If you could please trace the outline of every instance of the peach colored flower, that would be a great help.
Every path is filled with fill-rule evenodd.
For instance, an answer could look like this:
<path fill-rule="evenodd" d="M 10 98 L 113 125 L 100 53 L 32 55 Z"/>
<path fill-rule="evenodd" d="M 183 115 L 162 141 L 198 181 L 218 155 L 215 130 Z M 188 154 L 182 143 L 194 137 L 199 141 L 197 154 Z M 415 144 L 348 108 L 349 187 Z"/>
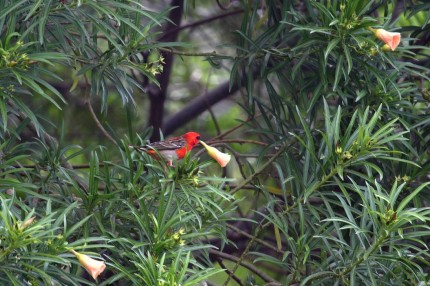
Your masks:
<path fill-rule="evenodd" d="M 231 158 L 231 155 L 226 153 L 224 153 L 215 148 L 216 147 L 208 146 L 207 144 L 200 140 L 200 143 L 204 146 L 208 153 L 212 158 L 216 160 L 221 167 L 225 167 L 229 162 Z"/>
<path fill-rule="evenodd" d="M 87 255 L 79 253 L 73 250 L 70 251 L 76 256 L 78 260 L 84 268 L 88 271 L 91 276 L 95 279 L 105 270 L 106 266 L 104 261 L 101 261 L 93 259 Z"/>
<path fill-rule="evenodd" d="M 377 29 L 373 30 L 374 34 L 377 38 L 385 43 L 390 47 L 393 52 L 399 44 L 401 39 L 401 34 L 396 32 L 389 32 L 383 29 Z"/>

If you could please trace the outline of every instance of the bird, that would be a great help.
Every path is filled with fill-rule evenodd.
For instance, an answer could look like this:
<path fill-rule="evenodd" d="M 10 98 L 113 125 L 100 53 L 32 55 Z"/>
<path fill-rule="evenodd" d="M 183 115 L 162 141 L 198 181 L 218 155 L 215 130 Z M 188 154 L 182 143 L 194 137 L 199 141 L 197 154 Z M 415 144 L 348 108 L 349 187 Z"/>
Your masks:
<path fill-rule="evenodd" d="M 180 160 L 184 158 L 188 152 L 199 143 L 201 137 L 199 133 L 195 132 L 188 132 L 180 136 L 161 141 L 153 142 L 148 144 L 144 146 L 132 146 L 135 150 L 140 152 L 144 152 L 159 160 L 159 155 L 161 155 L 166 162 L 167 160 L 168 166 L 173 166 L 173 160 Z"/>

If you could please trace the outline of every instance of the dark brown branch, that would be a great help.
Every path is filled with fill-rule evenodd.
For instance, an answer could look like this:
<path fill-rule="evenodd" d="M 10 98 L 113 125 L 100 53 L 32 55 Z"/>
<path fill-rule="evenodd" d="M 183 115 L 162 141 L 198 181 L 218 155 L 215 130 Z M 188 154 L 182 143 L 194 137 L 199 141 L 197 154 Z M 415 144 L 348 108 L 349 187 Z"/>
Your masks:
<path fill-rule="evenodd" d="M 151 137 L 151 141 L 157 141 L 160 139 L 159 130 L 161 128 L 164 114 L 164 104 L 167 94 L 167 88 L 169 84 L 170 77 L 174 56 L 172 53 L 161 52 L 165 62 L 163 68 L 163 72 L 158 75 L 156 79 L 160 85 L 160 89 L 154 84 L 149 84 L 148 93 L 150 100 L 150 111 L 148 123 L 155 129 Z M 180 31 L 170 32 L 180 24 L 183 13 L 183 0 L 173 0 L 171 3 L 171 7 L 176 7 L 170 11 L 169 17 L 170 21 L 168 21 L 162 34 L 169 34 L 163 37 L 160 41 L 167 42 L 175 42 Z"/>
<path fill-rule="evenodd" d="M 228 130 L 217 136 L 211 139 L 211 141 L 215 141 L 225 137 L 239 129 L 255 118 L 261 116 L 261 114 L 257 114 L 252 117 L 247 117 L 249 118 L 245 121 Z"/>
<path fill-rule="evenodd" d="M 217 131 L 217 135 L 221 134 L 221 129 L 217 118 L 211 107 L 210 108 L 209 106 L 208 111 L 210 114 L 216 130 Z M 204 91 L 207 94 L 209 88 L 209 84 L 211 73 L 209 73 L 207 77 L 207 79 Z M 226 171 L 224 168 L 223 173 L 223 176 L 227 176 L 224 173 Z"/>
<path fill-rule="evenodd" d="M 224 99 L 234 94 L 239 88 L 238 84 L 234 84 L 229 90 L 229 82 L 227 81 L 216 88 L 208 92 L 201 96 L 194 98 L 190 103 L 175 114 L 167 118 L 163 125 L 163 132 L 165 136 L 172 134 L 175 130 L 184 125 L 205 111 L 210 107 Z"/>
<path fill-rule="evenodd" d="M 214 89 L 204 94 L 193 99 L 190 103 L 175 114 L 167 118 L 163 125 L 163 132 L 165 136 L 172 134 L 177 128 L 181 127 L 205 111 L 210 107 L 215 104 L 235 94 L 247 81 L 243 78 L 236 80 L 230 88 L 230 81 L 224 82 Z M 259 70 L 255 69 L 246 72 L 252 72 L 254 77 L 258 75 Z M 221 134 L 214 138 L 222 138 L 227 134 Z"/>
<path fill-rule="evenodd" d="M 392 13 L 391 12 L 391 17 L 390 22 L 393 23 L 397 20 L 402 12 L 404 12 L 405 5 L 404 1 L 396 1 L 395 6 Z"/>
<path fill-rule="evenodd" d="M 180 26 L 170 30 L 161 36 L 160 40 L 163 39 L 173 33 L 189 28 L 193 28 L 203 24 L 227 17 L 238 14 L 243 13 L 244 9 L 239 9 L 226 13 L 217 15 L 200 20 L 195 22 Z"/>

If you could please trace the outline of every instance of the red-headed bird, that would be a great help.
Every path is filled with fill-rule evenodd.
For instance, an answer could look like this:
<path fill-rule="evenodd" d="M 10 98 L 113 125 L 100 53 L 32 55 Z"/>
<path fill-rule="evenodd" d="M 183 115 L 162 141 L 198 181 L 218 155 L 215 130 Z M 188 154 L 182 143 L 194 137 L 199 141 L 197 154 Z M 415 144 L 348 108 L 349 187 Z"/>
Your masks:
<path fill-rule="evenodd" d="M 165 161 L 167 161 L 169 166 L 173 165 L 173 160 L 180 160 L 184 158 L 187 153 L 191 151 L 193 147 L 197 145 L 200 141 L 200 134 L 195 132 L 188 132 L 180 136 L 176 137 L 162 141 L 155 142 L 148 144 L 144 146 L 129 146 L 134 148 L 138 151 L 147 153 L 157 159 L 159 159 L 158 153 L 162 156 Z"/>

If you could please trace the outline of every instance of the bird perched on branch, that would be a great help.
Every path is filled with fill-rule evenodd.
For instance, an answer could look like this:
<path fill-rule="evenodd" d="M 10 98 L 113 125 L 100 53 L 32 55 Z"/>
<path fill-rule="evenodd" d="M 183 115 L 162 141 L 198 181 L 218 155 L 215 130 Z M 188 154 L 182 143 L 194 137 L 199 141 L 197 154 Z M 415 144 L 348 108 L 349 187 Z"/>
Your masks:
<path fill-rule="evenodd" d="M 165 161 L 167 161 L 169 166 L 173 166 L 173 160 L 180 160 L 184 158 L 187 153 L 191 151 L 193 147 L 197 145 L 200 141 L 200 134 L 195 132 L 188 132 L 180 136 L 176 137 L 162 141 L 155 142 L 148 144 L 144 146 L 129 146 L 140 152 L 144 152 L 150 155 L 159 160 L 159 155 L 161 155 Z"/>

